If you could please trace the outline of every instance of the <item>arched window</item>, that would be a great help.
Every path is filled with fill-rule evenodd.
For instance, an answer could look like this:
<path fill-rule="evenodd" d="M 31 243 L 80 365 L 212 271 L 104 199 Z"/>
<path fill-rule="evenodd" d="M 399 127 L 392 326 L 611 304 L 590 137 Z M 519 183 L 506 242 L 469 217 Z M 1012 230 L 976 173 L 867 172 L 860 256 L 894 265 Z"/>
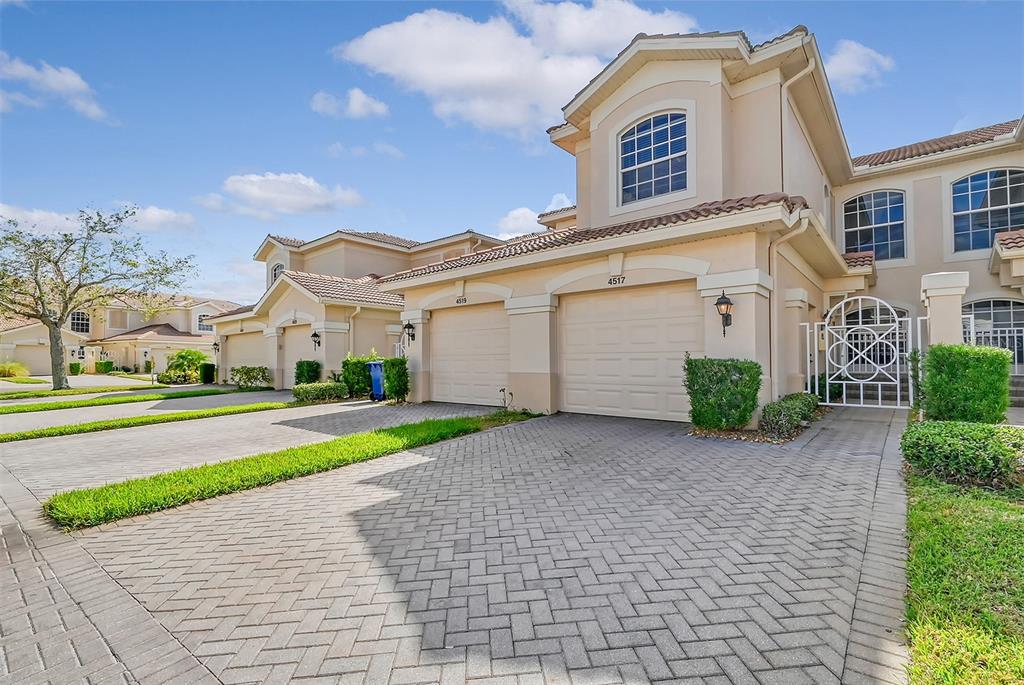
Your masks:
<path fill-rule="evenodd" d="M 686 115 L 680 112 L 669 112 L 655 115 L 642 120 L 622 133 L 619 138 L 620 200 L 623 205 L 687 188 L 687 130 Z"/>
<path fill-rule="evenodd" d="M 76 311 L 71 313 L 69 318 L 70 328 L 73 332 L 84 333 L 90 333 L 90 318 L 88 313 L 83 311 Z"/>
<path fill-rule="evenodd" d="M 897 191 L 875 191 L 850 199 L 844 203 L 844 232 L 846 252 L 874 251 L 875 261 L 906 258 L 905 235 L 905 202 L 904 193 Z"/>
<path fill-rule="evenodd" d="M 975 325 L 980 328 L 1024 328 L 1024 302 L 1001 299 L 983 300 L 965 304 L 962 309 L 962 314 L 974 317 Z"/>
<path fill-rule="evenodd" d="M 278 263 L 273 266 L 271 274 L 272 282 L 276 281 L 279 276 L 280 276 L 284 269 L 284 265 L 282 263 Z"/>
<path fill-rule="evenodd" d="M 1003 231 L 1024 228 L 1024 169 L 999 169 L 975 173 L 956 181 L 952 187 L 952 197 L 954 240 L 954 252 L 991 248 L 995 234 Z"/>
<path fill-rule="evenodd" d="M 205 323 L 206 319 L 208 319 L 210 315 L 208 314 L 199 314 L 197 318 L 198 326 L 198 330 L 206 332 L 212 332 L 214 329 L 212 324 Z"/>

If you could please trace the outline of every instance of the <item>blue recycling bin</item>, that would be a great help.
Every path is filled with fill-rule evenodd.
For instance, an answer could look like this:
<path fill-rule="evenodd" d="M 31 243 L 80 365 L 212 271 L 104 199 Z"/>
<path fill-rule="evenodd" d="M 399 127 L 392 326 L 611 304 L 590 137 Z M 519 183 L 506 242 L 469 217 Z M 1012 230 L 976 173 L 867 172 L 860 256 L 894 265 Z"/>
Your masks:
<path fill-rule="evenodd" d="M 380 401 L 384 399 L 383 368 L 383 361 L 372 361 L 367 363 L 370 372 L 371 380 L 371 391 L 370 398 L 374 401 Z"/>

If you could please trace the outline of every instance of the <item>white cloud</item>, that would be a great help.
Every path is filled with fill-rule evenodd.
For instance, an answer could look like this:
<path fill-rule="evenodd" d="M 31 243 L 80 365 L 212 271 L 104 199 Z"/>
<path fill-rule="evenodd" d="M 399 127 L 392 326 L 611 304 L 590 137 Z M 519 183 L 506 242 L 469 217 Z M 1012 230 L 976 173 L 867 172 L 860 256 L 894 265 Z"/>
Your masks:
<path fill-rule="evenodd" d="M 134 218 L 134 229 L 144 232 L 163 232 L 190 229 L 195 225 L 195 219 L 192 214 L 150 205 L 143 207 L 139 207 Z"/>
<path fill-rule="evenodd" d="M 108 115 L 98 102 L 92 89 L 84 79 L 75 71 L 67 67 L 54 67 L 43 61 L 37 68 L 17 58 L 12 58 L 4 51 L 0 51 L 0 79 L 21 83 L 41 96 L 59 99 L 83 116 L 98 121 L 108 121 Z M 14 93 L 3 97 L 4 108 L 16 104 L 29 104 L 25 100 L 39 101 L 20 93 Z"/>
<path fill-rule="evenodd" d="M 0 220 L 6 221 L 12 219 L 16 221 L 20 229 L 43 233 L 62 231 L 74 232 L 78 227 L 77 216 L 69 214 L 40 209 L 28 209 L 8 204 L 0 203 Z"/>
<path fill-rule="evenodd" d="M 830 81 L 840 93 L 853 94 L 881 85 L 883 73 L 892 70 L 896 65 L 892 57 L 880 53 L 858 42 L 847 39 L 840 39 L 826 60 L 825 67 Z"/>
<path fill-rule="evenodd" d="M 23 230 L 34 230 L 41 233 L 50 233 L 60 231 L 74 232 L 79 229 L 78 216 L 74 213 L 63 213 L 40 209 L 28 209 L 6 204 L 0 203 L 0 215 L 4 220 L 15 219 Z M 134 219 L 128 223 L 128 228 L 145 233 L 166 232 L 190 229 L 195 223 L 194 217 L 188 213 L 150 205 L 143 207 L 138 207 Z M 120 203 L 122 208 L 130 203 Z"/>
<path fill-rule="evenodd" d="M 373 143 L 371 147 L 360 145 L 350 147 L 346 146 L 340 142 L 335 142 L 329 145 L 325 149 L 325 154 L 330 157 L 335 158 L 347 157 L 356 158 L 361 158 L 365 157 L 372 151 L 382 156 L 390 157 L 396 159 L 403 159 L 405 156 L 403 150 L 392 144 L 378 141 Z"/>
<path fill-rule="evenodd" d="M 571 206 L 575 203 L 564 193 L 556 193 L 551 200 L 543 212 L 548 212 Z"/>
<path fill-rule="evenodd" d="M 373 150 L 379 154 L 397 159 L 402 159 L 406 155 L 397 146 L 384 142 L 375 142 L 373 145 Z"/>
<path fill-rule="evenodd" d="M 429 97 L 436 115 L 447 121 L 462 120 L 476 127 L 524 135 L 561 120 L 560 108 L 599 71 L 608 58 L 627 44 L 637 32 L 689 31 L 696 27 L 692 18 L 674 11 L 650 12 L 624 0 L 598 0 L 590 7 L 571 2 L 545 3 L 527 0 L 508 3 L 511 17 L 497 16 L 481 22 L 457 13 L 431 9 L 376 28 L 331 50 L 335 58 L 361 65 L 373 73 L 385 75 L 403 87 Z"/>
<path fill-rule="evenodd" d="M 229 300 L 243 304 L 255 303 L 265 292 L 266 265 L 248 260 L 235 260 L 217 264 L 211 269 L 203 268 L 201 278 L 187 290 L 191 293 L 198 296 Z"/>
<path fill-rule="evenodd" d="M 227 178 L 222 185 L 223 193 L 210 193 L 193 199 L 197 204 L 213 211 L 228 211 L 269 221 L 280 214 L 299 214 L 331 211 L 341 206 L 355 206 L 362 203 L 362 198 L 356 190 L 338 185 L 331 187 L 323 185 L 313 178 L 300 173 L 267 173 L 234 175 Z"/>
<path fill-rule="evenodd" d="M 38 108 L 44 104 L 38 99 L 32 98 L 20 92 L 9 92 L 0 90 L 0 112 L 9 112 L 13 110 L 16 105 Z"/>
<path fill-rule="evenodd" d="M 324 90 L 317 91 L 310 100 L 310 108 L 315 112 L 322 115 L 337 118 L 361 118 L 385 116 L 390 112 L 387 104 L 369 95 L 358 88 L 351 88 L 345 98 L 340 98 Z"/>
<path fill-rule="evenodd" d="M 511 210 L 499 220 L 497 225 L 499 238 L 505 240 L 526 234 L 536 232 L 545 228 L 537 223 L 537 212 L 527 207 L 520 207 Z"/>

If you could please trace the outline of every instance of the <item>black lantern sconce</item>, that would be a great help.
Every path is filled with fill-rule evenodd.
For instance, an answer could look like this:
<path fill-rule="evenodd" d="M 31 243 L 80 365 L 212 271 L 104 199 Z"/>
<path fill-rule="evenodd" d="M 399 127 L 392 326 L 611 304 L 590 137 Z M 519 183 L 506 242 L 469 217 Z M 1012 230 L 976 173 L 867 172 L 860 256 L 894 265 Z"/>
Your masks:
<path fill-rule="evenodd" d="M 221 347 L 219 342 L 215 341 L 212 345 L 212 348 L 215 355 L 219 353 L 220 347 Z"/>
<path fill-rule="evenodd" d="M 314 346 L 314 350 L 318 349 L 321 344 L 321 337 L 318 332 L 314 331 L 311 336 L 312 341 Z"/>
<path fill-rule="evenodd" d="M 415 341 L 415 327 L 412 323 L 408 322 L 404 324 L 403 329 L 402 329 L 410 342 Z"/>
<path fill-rule="evenodd" d="M 732 325 L 732 313 L 733 303 L 731 299 L 727 297 L 723 289 L 722 295 L 715 301 L 715 306 L 722 320 L 723 339 L 726 335 L 726 328 Z"/>

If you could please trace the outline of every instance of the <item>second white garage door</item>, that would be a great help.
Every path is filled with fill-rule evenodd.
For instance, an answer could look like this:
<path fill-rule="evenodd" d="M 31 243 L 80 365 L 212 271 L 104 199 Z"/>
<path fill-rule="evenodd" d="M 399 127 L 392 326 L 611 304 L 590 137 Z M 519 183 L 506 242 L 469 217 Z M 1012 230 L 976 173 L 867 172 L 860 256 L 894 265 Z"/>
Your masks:
<path fill-rule="evenodd" d="M 502 302 L 461 308 L 438 310 L 432 313 L 429 325 L 431 332 L 431 399 L 435 401 L 478 404 L 495 406 L 502 404 L 499 389 L 507 385 L 509 361 L 509 329 L 508 318 Z"/>
<path fill-rule="evenodd" d="M 681 283 L 561 296 L 559 307 L 560 390 L 562 411 L 681 421 L 688 420 L 689 405 L 684 391 L 682 367 L 686 351 L 697 357 L 703 354 L 703 308 L 693 281 Z"/>

